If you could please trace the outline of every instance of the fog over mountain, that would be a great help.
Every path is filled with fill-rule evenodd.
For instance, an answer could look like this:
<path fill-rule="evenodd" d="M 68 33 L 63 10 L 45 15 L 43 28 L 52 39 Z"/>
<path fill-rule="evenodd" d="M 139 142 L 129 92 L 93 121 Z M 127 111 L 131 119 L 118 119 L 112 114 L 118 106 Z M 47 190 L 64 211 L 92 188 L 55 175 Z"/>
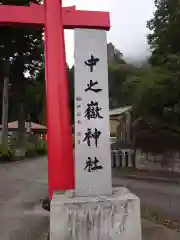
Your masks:
<path fill-rule="evenodd" d="M 123 53 L 123 57 L 129 62 L 140 62 L 146 59 L 148 51 L 148 47 L 146 39 L 148 33 L 148 29 L 146 28 L 146 24 L 149 19 L 152 18 L 154 9 L 154 0 L 105 0 L 101 1 L 93 0 L 88 1 L 86 0 L 63 0 L 64 6 L 76 5 L 77 9 L 91 10 L 108 11 L 110 12 L 111 24 L 111 28 L 107 35 L 108 37 L 108 42 L 112 42 L 114 46 L 118 49 Z M 73 31 L 66 31 L 66 46 L 67 60 L 70 65 L 73 65 L 74 61 L 74 38 Z"/>
<path fill-rule="evenodd" d="M 127 57 L 124 57 L 125 61 L 130 64 L 132 64 L 139 67 L 140 66 L 144 65 L 142 64 L 147 64 L 148 62 L 148 57 L 149 59 L 148 55 L 147 53 L 147 55 L 136 57 L 132 56 L 131 58 L 131 56 Z"/>

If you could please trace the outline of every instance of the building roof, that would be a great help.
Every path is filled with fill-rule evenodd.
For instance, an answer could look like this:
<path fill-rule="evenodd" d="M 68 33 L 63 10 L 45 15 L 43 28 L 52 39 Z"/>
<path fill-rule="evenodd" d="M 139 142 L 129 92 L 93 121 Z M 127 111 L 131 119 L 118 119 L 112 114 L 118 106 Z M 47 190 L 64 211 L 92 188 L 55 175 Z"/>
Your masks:
<path fill-rule="evenodd" d="M 124 113 L 132 110 L 132 106 L 124 106 L 126 107 L 122 107 L 113 109 L 110 110 L 110 116 L 115 116 L 120 115 Z"/>
<path fill-rule="evenodd" d="M 46 126 L 41 125 L 36 123 L 31 122 L 31 129 L 34 130 L 47 130 Z M 8 129 L 18 129 L 18 121 L 16 121 L 8 123 Z M 0 125 L 0 129 L 2 129 L 2 125 Z"/>
<path fill-rule="evenodd" d="M 132 111 L 132 106 L 124 106 L 126 107 L 122 107 L 109 110 L 109 115 L 110 117 L 117 116 L 129 111 Z M 72 129 L 74 129 L 74 123 L 72 126 Z M 113 119 L 117 121 L 119 120 Z"/>

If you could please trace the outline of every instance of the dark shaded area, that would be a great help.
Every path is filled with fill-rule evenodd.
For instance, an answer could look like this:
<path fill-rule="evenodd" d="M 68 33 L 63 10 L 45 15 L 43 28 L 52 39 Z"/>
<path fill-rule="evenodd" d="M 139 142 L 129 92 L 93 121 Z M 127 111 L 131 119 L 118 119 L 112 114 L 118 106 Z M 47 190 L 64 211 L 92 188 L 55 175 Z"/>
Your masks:
<path fill-rule="evenodd" d="M 143 152 L 160 153 L 158 154 L 163 153 L 167 151 L 174 151 L 172 150 L 180 151 L 180 136 L 166 133 L 149 133 L 143 134 L 140 133 L 136 135 L 136 148 L 138 148 L 142 150 Z"/>
<path fill-rule="evenodd" d="M 42 208 L 45 210 L 50 211 L 50 202 L 49 198 L 46 198 L 42 200 Z"/>

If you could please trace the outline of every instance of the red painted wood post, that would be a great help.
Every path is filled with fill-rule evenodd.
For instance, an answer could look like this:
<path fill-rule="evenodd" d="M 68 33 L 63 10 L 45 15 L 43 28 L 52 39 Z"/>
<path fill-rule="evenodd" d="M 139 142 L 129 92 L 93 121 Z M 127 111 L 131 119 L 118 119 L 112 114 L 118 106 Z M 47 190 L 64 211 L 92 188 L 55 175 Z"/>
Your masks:
<path fill-rule="evenodd" d="M 68 98 L 68 88 L 65 53 L 64 36 L 64 28 L 70 29 L 81 28 L 110 29 L 110 20 L 108 12 L 99 12 L 75 10 L 75 7 L 62 8 L 62 0 L 46 0 L 44 5 L 31 4 L 29 7 L 0 5 L 0 25 L 30 25 L 34 27 L 37 27 L 45 25 L 46 55 L 46 95 L 47 111 L 48 133 L 48 175 L 49 195 L 51 200 L 53 191 L 58 190 L 74 189 L 74 169 L 73 162 L 71 129 L 69 109 Z"/>
<path fill-rule="evenodd" d="M 62 0 L 45 0 L 45 22 L 46 60 L 46 92 L 47 112 L 48 134 L 48 168 L 49 190 L 50 200 L 54 191 L 60 190 L 74 189 L 74 173 L 73 158 L 72 139 L 70 118 L 68 94 L 68 84 L 66 64 L 63 21 L 62 16 Z"/>

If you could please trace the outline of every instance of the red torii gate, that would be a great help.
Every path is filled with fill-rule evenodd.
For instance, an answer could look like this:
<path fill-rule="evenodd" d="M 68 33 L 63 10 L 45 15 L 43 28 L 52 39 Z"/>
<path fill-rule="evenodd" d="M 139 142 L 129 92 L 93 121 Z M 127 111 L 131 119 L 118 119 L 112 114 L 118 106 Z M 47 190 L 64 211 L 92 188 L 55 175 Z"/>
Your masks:
<path fill-rule="evenodd" d="M 70 119 L 68 97 L 68 86 L 66 66 L 65 46 L 64 39 L 64 29 L 85 28 L 110 30 L 110 18 L 108 12 L 84 11 L 76 10 L 75 7 L 62 7 L 62 0 L 44 0 L 44 5 L 32 4 L 28 6 L 14 6 L 0 5 L 0 25 L 23 25 L 23 24 L 35 27 L 45 27 L 45 42 L 46 64 L 46 98 L 47 112 L 48 134 L 48 172 L 49 194 L 50 200 L 52 197 L 53 191 L 72 189 L 74 188 L 74 174 L 73 155 Z"/>

